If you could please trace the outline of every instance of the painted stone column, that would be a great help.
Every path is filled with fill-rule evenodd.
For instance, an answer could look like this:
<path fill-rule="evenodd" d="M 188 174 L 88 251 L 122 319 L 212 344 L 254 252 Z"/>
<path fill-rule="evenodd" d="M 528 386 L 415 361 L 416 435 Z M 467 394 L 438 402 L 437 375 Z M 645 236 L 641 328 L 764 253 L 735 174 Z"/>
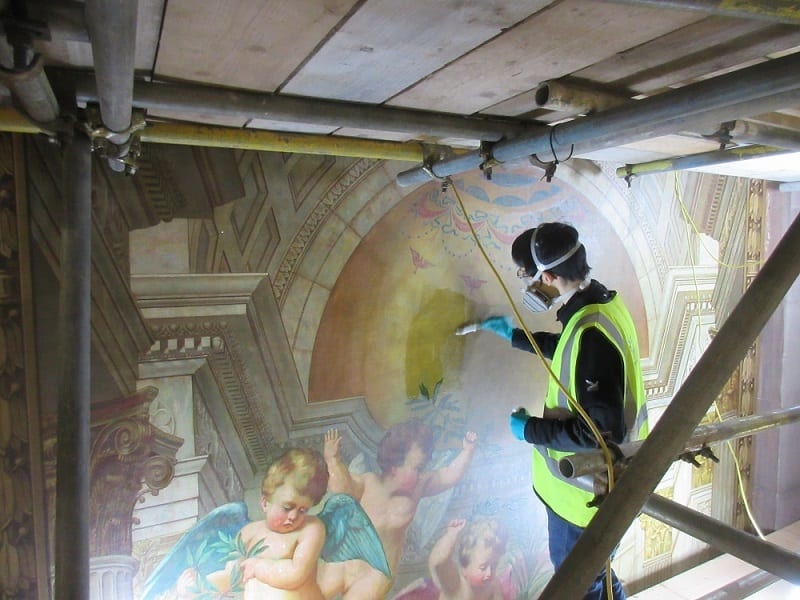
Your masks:
<path fill-rule="evenodd" d="M 175 473 L 175 456 L 184 440 L 152 425 L 149 419 L 149 406 L 159 392 L 156 388 L 147 387 L 129 397 L 94 404 L 92 408 L 90 467 L 89 520 L 90 580 L 91 600 L 133 600 L 133 578 L 139 564 L 132 556 L 132 531 L 134 523 L 134 508 L 146 495 L 157 494 L 171 482 Z M 54 426 L 50 423 L 50 434 L 46 439 L 46 467 L 50 514 L 52 519 L 55 502 L 54 497 L 55 454 L 51 451 L 56 444 Z"/>
<path fill-rule="evenodd" d="M 129 555 L 109 555 L 90 558 L 90 600 L 99 600 L 116 599 L 125 600 L 133 598 L 133 578 L 138 568 L 138 561 Z"/>

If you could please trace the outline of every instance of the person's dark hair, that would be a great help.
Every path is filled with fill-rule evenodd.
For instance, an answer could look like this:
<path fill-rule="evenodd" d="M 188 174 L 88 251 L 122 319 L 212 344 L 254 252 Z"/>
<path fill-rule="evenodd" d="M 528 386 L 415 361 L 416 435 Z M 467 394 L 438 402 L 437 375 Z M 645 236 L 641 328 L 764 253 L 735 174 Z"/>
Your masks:
<path fill-rule="evenodd" d="M 523 267 L 530 276 L 536 275 L 537 269 L 531 253 L 531 241 L 536 231 L 536 254 L 540 263 L 547 264 L 566 254 L 578 242 L 578 231 L 569 224 L 557 222 L 539 224 L 538 228 L 526 230 L 512 242 L 512 259 L 518 267 Z M 580 281 L 587 278 L 591 270 L 587 262 L 585 246 L 581 246 L 572 256 L 563 263 L 547 270 L 553 274 L 571 281 Z"/>
<path fill-rule="evenodd" d="M 527 275 L 532 277 L 536 274 L 537 270 L 531 254 L 530 248 L 532 235 L 535 229 L 528 229 L 521 234 L 513 241 L 511 251 L 512 260 L 518 267 L 523 269 Z"/>
<path fill-rule="evenodd" d="M 433 450 L 433 433 L 430 427 L 418 419 L 411 419 L 390 427 L 381 440 L 378 448 L 376 460 L 382 473 L 387 473 L 391 468 L 402 465 L 410 449 L 414 443 L 418 444 L 426 459 L 426 463 L 430 461 Z"/>

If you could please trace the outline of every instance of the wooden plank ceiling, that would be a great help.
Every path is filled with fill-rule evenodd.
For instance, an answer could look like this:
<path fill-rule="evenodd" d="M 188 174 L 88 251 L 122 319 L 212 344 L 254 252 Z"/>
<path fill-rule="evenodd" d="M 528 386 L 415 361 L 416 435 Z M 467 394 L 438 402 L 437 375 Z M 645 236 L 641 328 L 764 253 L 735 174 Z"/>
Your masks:
<path fill-rule="evenodd" d="M 533 95 L 540 82 L 565 79 L 630 99 L 652 95 L 800 50 L 800 10 L 795 3 L 786 3 L 780 19 L 767 1 L 744 3 L 755 11 L 747 17 L 720 9 L 721 2 L 665 3 L 601 0 L 299 0 L 239 0 L 233 1 L 139 0 L 136 75 L 151 81 L 179 82 L 259 92 L 473 116 L 480 115 L 525 119 L 544 124 L 569 116 L 538 106 Z M 202 111 L 163 109 L 149 111 L 150 116 L 232 126 L 397 140 L 419 140 L 461 143 L 453 140 L 437 140 L 425 131 L 403 133 L 305 123 L 301 116 L 294 122 L 203 115 Z M 92 67 L 89 43 L 55 41 L 38 44 L 49 66 Z M 695 135 L 687 139 L 685 153 L 716 149 L 718 144 Z M 785 126 L 800 130 L 797 108 L 789 106 L 778 116 Z M 650 146 L 639 155 L 644 159 L 665 157 Z M 619 147 L 606 153 L 614 161 L 620 155 Z M 475 148 L 478 140 L 467 140 L 462 143 Z"/>

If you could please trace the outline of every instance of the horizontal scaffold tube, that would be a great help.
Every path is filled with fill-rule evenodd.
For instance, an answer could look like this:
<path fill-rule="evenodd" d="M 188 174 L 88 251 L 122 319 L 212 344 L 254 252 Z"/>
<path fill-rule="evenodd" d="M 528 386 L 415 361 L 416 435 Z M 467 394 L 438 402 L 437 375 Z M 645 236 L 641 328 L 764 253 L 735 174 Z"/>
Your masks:
<path fill-rule="evenodd" d="M 654 493 L 647 498 L 640 512 L 706 543 L 718 550 L 741 559 L 755 566 L 796 584 L 800 582 L 800 556 L 773 543 L 726 524 L 716 519 Z M 587 478 L 576 479 L 576 486 L 593 494 L 594 490 L 591 481 Z"/>
<path fill-rule="evenodd" d="M 682 156 L 651 161 L 635 164 L 628 164 L 616 169 L 616 175 L 623 178 L 709 166 L 783 155 L 794 152 L 792 150 L 760 145 L 752 145 Z"/>
<path fill-rule="evenodd" d="M 417 142 L 398 142 L 312 134 L 302 134 L 195 124 L 180 122 L 152 122 L 138 134 L 142 142 L 192 146 L 232 148 L 248 150 L 368 158 L 414 162 L 423 160 L 426 150 L 432 151 L 437 148 L 452 153 L 450 148 L 427 146 Z M 45 132 L 37 125 L 11 107 L 0 107 L 0 131 L 35 134 Z"/>
<path fill-rule="evenodd" d="M 454 137 L 477 140 L 494 141 L 519 134 L 530 128 L 547 129 L 547 127 L 498 117 L 465 116 L 351 102 L 218 88 L 194 84 L 159 83 L 135 81 L 132 101 L 135 107 L 148 110 L 183 111 L 226 117 L 237 117 L 243 120 L 257 119 L 325 126 L 335 129 L 344 127 L 415 134 L 421 131 L 430 136 L 443 138 Z M 97 90 L 91 76 L 77 76 L 76 94 L 78 102 L 96 102 Z"/>
<path fill-rule="evenodd" d="M 196 146 L 233 148 L 251 150 L 368 158 L 389 160 L 416 161 L 423 160 L 424 150 L 422 143 L 412 142 L 396 142 L 314 134 L 304 134 L 181 123 L 155 122 L 147 126 L 140 134 L 141 141 L 146 142 Z"/>
<path fill-rule="evenodd" d="M 457 157 L 434 162 L 398 174 L 397 183 L 402 186 L 423 183 L 433 177 L 444 178 L 454 174 L 476 169 L 490 159 L 501 163 L 537 155 L 545 155 L 553 150 L 560 156 L 567 156 L 573 146 L 574 154 L 578 155 L 662 135 L 709 126 L 712 120 L 720 123 L 796 105 L 800 96 L 800 52 L 640 100 L 635 100 L 599 113 L 549 127 L 546 132 L 537 131 L 493 144 L 489 147 Z"/>
<path fill-rule="evenodd" d="M 729 526 L 713 518 L 669 500 L 656 494 L 652 494 L 643 506 L 642 512 L 695 538 L 707 543 L 716 549 L 734 556 L 786 580 L 795 585 L 800 585 L 800 556 L 775 544 L 748 533 Z"/>
<path fill-rule="evenodd" d="M 777 426 L 793 423 L 800 421 L 800 405 L 787 409 L 778 410 L 762 415 L 752 415 L 697 427 L 692 435 L 685 443 L 681 452 L 673 460 L 679 459 L 681 454 L 698 450 L 712 443 L 744 437 Z M 595 473 L 600 473 L 606 470 L 605 458 L 600 450 L 572 454 L 559 460 L 559 469 L 565 477 L 574 478 Z M 625 461 L 630 460 L 642 446 L 643 441 L 618 445 Z"/>

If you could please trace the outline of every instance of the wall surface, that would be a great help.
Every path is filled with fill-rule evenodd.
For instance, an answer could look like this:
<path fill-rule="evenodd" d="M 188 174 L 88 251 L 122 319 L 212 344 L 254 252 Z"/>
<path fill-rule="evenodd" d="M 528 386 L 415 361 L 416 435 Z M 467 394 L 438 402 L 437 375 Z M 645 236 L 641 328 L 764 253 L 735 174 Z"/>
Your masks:
<path fill-rule="evenodd" d="M 492 559 L 505 598 L 536 598 L 550 576 L 544 509 L 531 490 L 531 447 L 511 437 L 507 413 L 520 404 L 539 414 L 548 376 L 543 364 L 487 331 L 455 337 L 456 327 L 495 314 L 512 315 L 509 301 L 520 303 L 520 285 L 509 257 L 510 243 L 524 229 L 545 221 L 567 221 L 579 228 L 595 277 L 620 293 L 635 320 L 652 423 L 656 421 L 708 343 L 717 322 L 714 312 L 742 295 L 742 277 L 728 276 L 724 260 L 741 252 L 749 186 L 729 179 L 697 174 L 651 176 L 627 186 L 608 168 L 584 161 L 563 162 L 553 183 L 543 182 L 541 169 L 519 164 L 496 167 L 490 181 L 477 172 L 456 177 L 448 190 L 433 182 L 413 189 L 398 188 L 393 177 L 406 165 L 376 161 L 232 151 L 208 153 L 156 153 L 165 159 L 159 170 L 225 172 L 225 186 L 211 186 L 207 177 L 188 178 L 143 198 L 129 180 L 122 184 L 100 171 L 94 193 L 109 202 L 100 239 L 113 259 L 107 268 L 126 283 L 115 295 L 97 288 L 102 318 L 93 324 L 101 341 L 127 334 L 127 319 L 109 319 L 116 298 L 131 310 L 153 344 L 126 357 L 99 353 L 111 380 L 125 383 L 134 371 L 137 393 L 117 402 L 137 407 L 138 428 L 149 412 L 145 453 L 131 469 L 120 454 L 104 473 L 139 478 L 151 460 L 172 469 L 164 478 L 137 493 L 130 518 L 132 553 L 138 564 L 132 597 L 173 597 L 179 574 L 192 567 L 200 574 L 189 585 L 200 595 L 222 584 L 211 575 L 222 524 L 208 519 L 244 500 L 249 521 L 263 519 L 259 490 L 267 468 L 288 449 L 334 452 L 356 481 L 390 484 L 377 459 L 383 438 L 408 422 L 432 435 L 432 453 L 421 472 L 446 483 L 418 493 L 389 493 L 384 504 L 363 500 L 392 568 L 388 598 L 414 598 L 433 591 L 429 558 L 452 538 L 459 549 L 468 537 L 457 530 L 491 527 L 501 544 Z M 704 553 L 705 545 L 643 516 L 632 523 L 618 550 L 614 566 L 631 590 L 644 588 Z M 717 467 L 674 464 L 657 491 L 702 512 L 731 521 L 736 492 L 729 462 Z M 343 563 L 331 556 L 318 574 L 326 597 L 373 598 L 384 594 L 380 577 L 359 592 L 355 583 L 375 575 L 360 563 Z M 139 220 L 120 251 L 116 203 L 146 202 L 154 196 L 161 206 L 185 207 L 164 223 L 148 226 Z M 39 180 L 35 187 L 41 246 L 48 237 L 43 225 L 58 200 Z M 559 331 L 554 313 L 535 314 L 520 312 L 530 329 Z M 724 416 L 735 414 L 741 400 L 734 380 L 724 398 Z M 42 247 L 41 271 L 57 267 L 57 253 Z M 190 211 L 182 196 L 204 198 Z M 113 409 L 102 416 L 116 432 Z M 52 159 L 36 153 L 38 169 Z M 130 252 L 127 267 L 114 263 Z"/>

